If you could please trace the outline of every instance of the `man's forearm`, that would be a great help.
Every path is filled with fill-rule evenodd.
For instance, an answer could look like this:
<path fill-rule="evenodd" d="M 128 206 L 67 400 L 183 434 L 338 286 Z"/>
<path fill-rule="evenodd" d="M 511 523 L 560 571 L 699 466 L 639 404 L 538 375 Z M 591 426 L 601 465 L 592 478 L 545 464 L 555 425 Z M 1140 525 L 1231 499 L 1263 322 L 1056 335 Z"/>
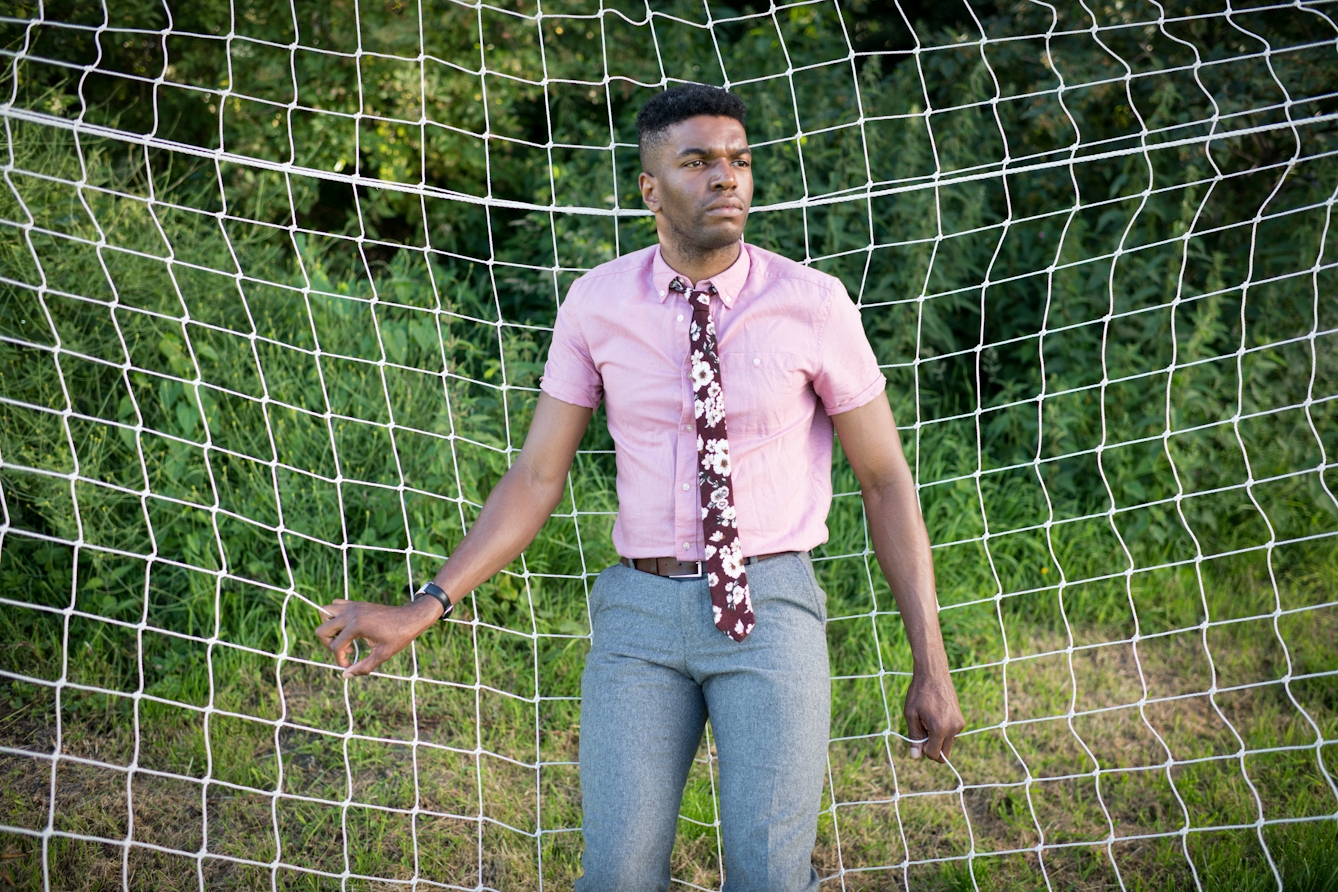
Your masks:
<path fill-rule="evenodd" d="M 913 655 L 913 673 L 907 690 L 905 711 L 911 758 L 918 758 L 922 753 L 939 762 L 947 759 L 955 738 L 965 724 L 955 692 L 938 619 L 930 545 L 908 469 L 893 473 L 877 486 L 866 487 L 864 498 L 875 554 L 896 599 Z"/>
<path fill-rule="evenodd" d="M 891 588 L 908 635 L 916 669 L 930 672 L 947 671 L 948 666 L 938 618 L 932 559 L 929 540 L 918 506 L 912 482 L 908 475 L 903 479 L 898 479 L 865 491 L 863 499 L 876 558 Z"/>
<path fill-rule="evenodd" d="M 534 538 L 561 496 L 568 471 L 591 417 L 592 409 L 566 403 L 541 392 L 521 455 L 488 497 L 478 519 L 434 579 L 455 602 L 511 562 Z M 317 628 L 316 635 L 331 649 L 346 678 L 368 674 L 404 648 L 440 618 L 444 606 L 435 598 L 425 597 L 394 606 L 370 602 L 336 599 L 324 610 L 329 618 Z M 351 665 L 349 651 L 359 639 L 370 645 L 370 652 Z"/>
<path fill-rule="evenodd" d="M 533 541 L 561 497 L 565 483 L 565 476 L 549 481 L 542 480 L 519 463 L 507 472 L 489 494 L 477 520 L 451 555 L 450 560 L 435 574 L 434 581 L 456 601 L 507 566 Z"/>

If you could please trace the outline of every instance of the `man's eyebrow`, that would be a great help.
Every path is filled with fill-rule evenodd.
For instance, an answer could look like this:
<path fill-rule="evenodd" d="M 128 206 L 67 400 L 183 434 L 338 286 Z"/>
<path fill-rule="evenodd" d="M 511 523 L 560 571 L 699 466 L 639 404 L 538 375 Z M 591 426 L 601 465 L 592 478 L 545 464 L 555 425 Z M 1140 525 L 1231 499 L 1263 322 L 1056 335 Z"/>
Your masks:
<path fill-rule="evenodd" d="M 716 150 L 702 147 L 688 147 L 678 151 L 678 157 L 685 157 L 693 155 L 708 155 L 717 154 Z M 751 154 L 751 149 L 747 146 L 734 147 L 724 150 L 721 154 L 732 155 Z"/>

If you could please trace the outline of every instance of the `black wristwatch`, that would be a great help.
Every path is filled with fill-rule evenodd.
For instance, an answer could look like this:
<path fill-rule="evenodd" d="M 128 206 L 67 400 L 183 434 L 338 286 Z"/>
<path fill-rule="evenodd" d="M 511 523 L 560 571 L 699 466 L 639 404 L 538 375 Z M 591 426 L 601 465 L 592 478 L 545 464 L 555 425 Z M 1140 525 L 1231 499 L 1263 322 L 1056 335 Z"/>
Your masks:
<path fill-rule="evenodd" d="M 439 619 L 443 621 L 449 617 L 453 611 L 454 605 L 445 591 L 432 581 L 428 581 L 412 596 L 415 601 L 422 596 L 430 597 L 440 602 L 443 607 L 443 613 Z"/>

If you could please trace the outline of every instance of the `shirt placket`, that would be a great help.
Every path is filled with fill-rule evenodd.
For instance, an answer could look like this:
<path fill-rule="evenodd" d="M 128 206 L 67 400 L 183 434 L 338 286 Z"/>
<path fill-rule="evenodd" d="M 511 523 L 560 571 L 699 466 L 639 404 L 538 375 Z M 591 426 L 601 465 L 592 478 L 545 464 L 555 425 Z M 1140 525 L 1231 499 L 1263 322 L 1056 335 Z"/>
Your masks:
<path fill-rule="evenodd" d="M 674 331 L 680 355 L 680 418 L 677 427 L 676 445 L 675 496 L 675 556 L 682 560 L 697 559 L 700 554 L 699 536 L 700 498 L 696 465 L 697 454 L 693 394 L 689 372 L 690 354 L 688 333 L 692 312 L 685 296 L 671 292 L 676 301 Z"/>

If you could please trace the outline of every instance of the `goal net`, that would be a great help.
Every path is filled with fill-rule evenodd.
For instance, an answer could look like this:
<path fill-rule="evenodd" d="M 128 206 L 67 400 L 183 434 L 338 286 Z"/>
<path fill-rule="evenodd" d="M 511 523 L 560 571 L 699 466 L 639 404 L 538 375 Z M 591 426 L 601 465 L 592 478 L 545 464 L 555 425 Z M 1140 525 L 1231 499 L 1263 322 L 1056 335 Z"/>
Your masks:
<path fill-rule="evenodd" d="M 0 879 L 18 888 L 535 889 L 568 887 L 579 871 L 578 682 L 590 635 L 586 591 L 612 561 L 613 448 L 600 412 L 582 445 L 561 503 L 530 550 L 374 676 L 345 683 L 312 634 L 334 597 L 401 603 L 447 559 L 523 441 L 558 304 L 583 270 L 655 241 L 637 190 L 636 109 L 664 86 L 691 80 L 726 86 L 747 101 L 758 189 L 747 239 L 841 278 L 881 361 L 933 544 L 941 619 L 967 724 L 948 765 L 909 760 L 902 708 L 911 650 L 871 550 L 856 480 L 838 456 L 830 540 L 814 557 L 828 599 L 834 721 L 815 861 L 827 889 L 1297 888 L 1338 871 L 1338 296 L 1338 27 L 1333 2 L 1221 4 L 1117 0 L 927 4 L 890 0 L 765 4 L 634 0 L 167 0 L 12 1 L 0 14 L 0 720 Z M 686 786 L 673 866 L 676 888 L 719 889 L 724 879 L 710 729 Z"/>

